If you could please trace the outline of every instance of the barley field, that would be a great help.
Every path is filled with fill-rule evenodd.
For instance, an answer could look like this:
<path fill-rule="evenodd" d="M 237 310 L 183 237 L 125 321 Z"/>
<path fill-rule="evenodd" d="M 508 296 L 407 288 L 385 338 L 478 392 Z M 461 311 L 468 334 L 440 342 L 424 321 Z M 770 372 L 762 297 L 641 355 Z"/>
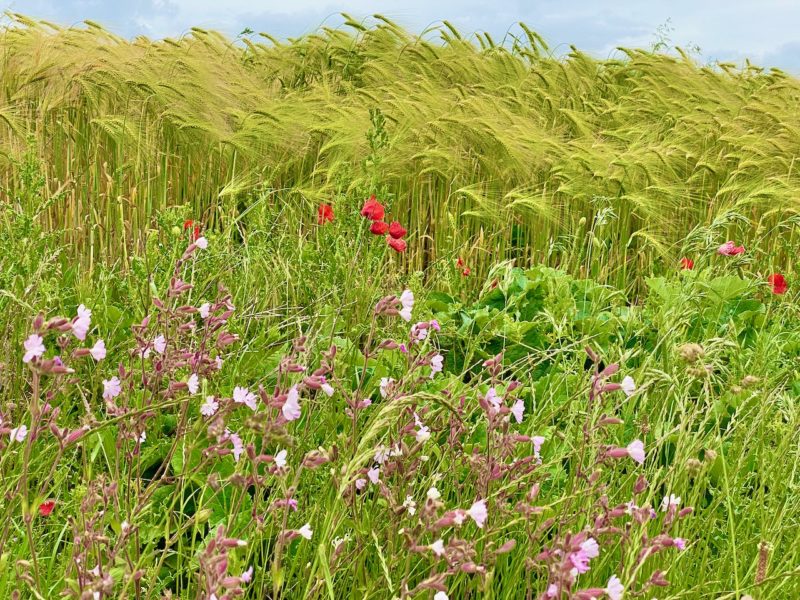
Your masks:
<path fill-rule="evenodd" d="M 502 40 L 459 31 L 447 22 L 420 37 L 379 15 L 288 41 L 250 32 L 234 39 L 200 28 L 178 39 L 119 38 L 92 21 L 70 28 L 7 12 L 0 34 L 0 573 L 0 598 L 269 599 L 787 599 L 800 598 L 800 334 L 797 264 L 800 230 L 800 79 L 776 69 L 700 64 L 684 51 L 626 49 L 603 61 L 575 49 L 558 58 L 534 30 Z"/>

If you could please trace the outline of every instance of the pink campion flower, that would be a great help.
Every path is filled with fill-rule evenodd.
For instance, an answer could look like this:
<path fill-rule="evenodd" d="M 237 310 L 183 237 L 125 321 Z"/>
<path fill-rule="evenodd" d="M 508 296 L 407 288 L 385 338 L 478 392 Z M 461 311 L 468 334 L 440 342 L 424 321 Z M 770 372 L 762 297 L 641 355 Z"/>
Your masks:
<path fill-rule="evenodd" d="M 303 537 L 303 538 L 307 540 L 311 540 L 313 532 L 310 527 L 310 523 L 307 523 L 301 527 L 298 531 L 299 535 Z"/>
<path fill-rule="evenodd" d="M 623 596 L 624 592 L 624 587 L 618 577 L 615 575 L 610 578 L 606 587 L 604 591 L 608 596 L 610 600 L 621 600 Z"/>
<path fill-rule="evenodd" d="M 376 484 L 379 482 L 380 471 L 379 467 L 373 467 L 367 471 L 367 476 L 371 483 Z"/>
<path fill-rule="evenodd" d="M 295 384 L 288 392 L 286 401 L 284 403 L 281 410 L 284 417 L 287 421 L 293 421 L 299 419 L 301 415 L 301 408 L 299 402 L 299 393 Z"/>
<path fill-rule="evenodd" d="M 106 356 L 106 347 L 104 341 L 100 338 L 90 350 L 90 354 L 95 361 L 103 360 Z"/>
<path fill-rule="evenodd" d="M 417 323 L 411 327 L 410 334 L 410 338 L 412 343 L 424 341 L 427 337 L 428 333 L 428 330 L 426 326 L 420 327 L 420 325 L 427 325 L 424 323 Z"/>
<path fill-rule="evenodd" d="M 636 386 L 634 381 L 632 377 L 626 375 L 623 379 L 620 385 L 622 390 L 627 397 L 631 397 L 636 391 Z"/>
<path fill-rule="evenodd" d="M 91 325 L 91 319 L 92 311 L 81 304 L 77 310 L 77 316 L 74 320 L 72 326 L 72 331 L 76 338 L 82 341 L 84 341 Z"/>
<path fill-rule="evenodd" d="M 640 464 L 644 464 L 645 458 L 645 452 L 644 445 L 642 441 L 637 439 L 630 443 L 626 448 L 628 455 L 635 461 Z"/>
<path fill-rule="evenodd" d="M 223 360 L 220 356 L 216 356 L 215 358 L 215 362 L 217 370 L 221 370 L 223 365 Z"/>
<path fill-rule="evenodd" d="M 386 377 L 382 377 L 380 381 L 379 388 L 380 394 L 382 398 L 386 398 L 389 392 L 390 387 L 396 382 L 393 378 Z"/>
<path fill-rule="evenodd" d="M 275 465 L 280 469 L 282 469 L 286 466 L 288 453 L 286 449 L 282 449 L 276 454 L 274 458 Z"/>
<path fill-rule="evenodd" d="M 447 594 L 443 591 L 438 591 L 434 596 L 433 600 L 449 600 L 449 598 Z"/>
<path fill-rule="evenodd" d="M 158 335 L 153 341 L 153 349 L 159 354 L 163 354 L 166 348 L 167 343 L 165 337 L 162 335 Z"/>
<path fill-rule="evenodd" d="M 500 408 L 502 400 L 502 396 L 498 395 L 495 388 L 491 387 L 487 392 L 485 396 L 486 402 L 490 404 L 497 410 Z"/>
<path fill-rule="evenodd" d="M 591 559 L 597 557 L 599 554 L 599 547 L 594 538 L 589 538 L 581 543 L 578 551 L 572 552 L 569 556 L 570 561 L 573 565 L 577 573 L 586 573 L 590 568 L 589 563 Z"/>
<path fill-rule="evenodd" d="M 189 377 L 187 381 L 188 390 L 192 395 L 196 394 L 199 390 L 199 378 L 196 373 L 192 373 Z"/>
<path fill-rule="evenodd" d="M 550 584 L 546 592 L 546 596 L 549 598 L 554 598 L 558 595 L 559 591 L 558 586 L 555 584 Z"/>
<path fill-rule="evenodd" d="M 686 546 L 686 540 L 682 538 L 674 538 L 673 541 L 674 546 L 680 551 L 681 551 L 685 550 Z"/>
<path fill-rule="evenodd" d="M 357 478 L 355 482 L 355 486 L 357 490 L 362 491 L 366 486 L 367 480 L 363 478 Z"/>
<path fill-rule="evenodd" d="M 418 429 L 417 430 L 415 436 L 416 441 L 420 443 L 426 442 L 431 436 L 430 429 L 421 421 L 416 412 L 414 414 L 415 424 Z"/>
<path fill-rule="evenodd" d="M 441 327 L 439 323 L 436 319 L 434 319 L 429 322 L 430 327 L 436 331 L 439 332 L 441 331 Z"/>
<path fill-rule="evenodd" d="M 332 397 L 334 393 L 334 388 L 327 382 L 326 378 L 322 375 L 322 382 L 320 388 L 328 397 Z"/>
<path fill-rule="evenodd" d="M 416 503 L 411 495 L 407 495 L 404 501 L 402 506 L 408 511 L 409 515 L 413 516 L 415 515 L 417 506 Z"/>
<path fill-rule="evenodd" d="M 250 583 L 252 580 L 253 572 L 254 570 L 252 564 L 248 569 L 241 574 L 240 579 L 241 579 L 243 583 Z"/>
<path fill-rule="evenodd" d="M 534 451 L 534 456 L 537 460 L 541 462 L 540 452 L 543 444 L 547 439 L 543 436 L 532 436 L 532 440 Z"/>
<path fill-rule="evenodd" d="M 670 494 L 669 496 L 665 496 L 661 503 L 661 510 L 665 512 L 669 509 L 676 508 L 680 505 L 681 501 L 681 497 Z"/>
<path fill-rule="evenodd" d="M 414 295 L 410 290 L 406 289 L 402 293 L 399 299 L 402 307 L 398 314 L 407 322 L 411 320 L 412 312 L 414 304 Z"/>
<path fill-rule="evenodd" d="M 196 239 L 194 243 L 199 248 L 204 250 L 208 248 L 208 243 L 207 238 L 206 238 L 202 236 Z"/>
<path fill-rule="evenodd" d="M 23 363 L 29 363 L 32 359 L 42 357 L 45 351 L 45 348 L 42 337 L 36 334 L 31 334 L 22 345 L 25 351 L 23 358 Z"/>
<path fill-rule="evenodd" d="M 438 539 L 433 543 L 429 546 L 436 556 L 439 557 L 444 556 L 445 552 L 444 544 L 442 539 Z"/>
<path fill-rule="evenodd" d="M 729 240 L 718 248 L 718 254 L 726 256 L 735 256 L 741 254 L 745 252 L 745 248 L 742 246 L 736 246 L 734 242 Z"/>
<path fill-rule="evenodd" d="M 104 388 L 103 395 L 103 399 L 110 400 L 119 396 L 122 390 L 120 380 L 115 376 L 108 380 L 104 380 L 102 381 Z"/>
<path fill-rule="evenodd" d="M 209 317 L 210 313 L 210 305 L 208 302 L 204 302 L 198 309 L 199 315 L 200 313 L 201 318 L 206 319 Z"/>
<path fill-rule="evenodd" d="M 474 503 L 467 512 L 467 513 L 475 522 L 479 528 L 483 528 L 485 522 L 488 516 L 486 504 L 484 500 L 479 500 Z"/>
<path fill-rule="evenodd" d="M 433 379 L 435 375 L 443 370 L 443 362 L 444 358 L 441 354 L 437 354 L 430 360 L 431 371 L 430 378 Z"/>
<path fill-rule="evenodd" d="M 524 402 L 522 399 L 518 399 L 512 407 L 511 411 L 517 423 L 521 423 L 523 419 L 523 416 L 525 408 Z"/>
<path fill-rule="evenodd" d="M 251 392 L 246 388 L 235 386 L 233 394 L 233 399 L 235 403 L 244 404 L 254 412 L 257 410 L 257 398 L 255 394 Z"/>
<path fill-rule="evenodd" d="M 19 443 L 23 442 L 26 438 L 28 433 L 27 426 L 23 424 L 18 427 L 10 429 L 9 436 L 11 442 L 15 441 Z"/>
<path fill-rule="evenodd" d="M 218 411 L 219 405 L 214 396 L 207 396 L 205 401 L 200 410 L 201 415 L 208 417 L 212 416 Z"/>
<path fill-rule="evenodd" d="M 233 451 L 234 459 L 237 463 L 244 450 L 244 446 L 242 441 L 239 435 L 235 433 L 229 433 L 230 440 L 233 446 Z"/>
<path fill-rule="evenodd" d="M 379 464 L 383 464 L 391 455 L 391 450 L 384 445 L 380 445 L 376 450 L 373 457 L 375 462 Z"/>

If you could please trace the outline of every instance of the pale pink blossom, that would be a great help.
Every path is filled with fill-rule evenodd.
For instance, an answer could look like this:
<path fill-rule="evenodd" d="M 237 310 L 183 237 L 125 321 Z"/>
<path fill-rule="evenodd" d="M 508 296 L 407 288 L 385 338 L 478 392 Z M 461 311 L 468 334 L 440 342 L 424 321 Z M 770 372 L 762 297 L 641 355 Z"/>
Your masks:
<path fill-rule="evenodd" d="M 196 373 L 192 373 L 189 377 L 187 381 L 188 390 L 192 395 L 196 394 L 199 390 L 199 378 Z"/>
<path fill-rule="evenodd" d="M 119 396 L 122 390 L 120 381 L 117 376 L 113 376 L 110 380 L 103 380 L 104 391 L 103 394 L 103 399 L 110 400 Z"/>
<path fill-rule="evenodd" d="M 550 584 L 546 592 L 546 596 L 550 598 L 555 598 L 558 594 L 558 586 L 555 584 Z"/>
<path fill-rule="evenodd" d="M 430 545 L 431 550 L 433 551 L 436 556 L 440 557 L 445 554 L 445 549 L 444 544 L 442 539 L 439 539 Z"/>
<path fill-rule="evenodd" d="M 238 462 L 239 458 L 244 451 L 244 446 L 242 441 L 239 435 L 235 433 L 230 433 L 229 436 L 231 442 L 233 446 L 233 450 L 234 460 Z"/>
<path fill-rule="evenodd" d="M 488 516 L 486 504 L 484 500 L 479 500 L 474 503 L 467 512 L 469 516 L 473 519 L 479 528 L 483 528 L 485 522 Z"/>
<path fill-rule="evenodd" d="M 410 332 L 410 338 L 412 342 L 419 342 L 424 341 L 427 337 L 428 334 L 427 323 L 418 323 L 412 326 Z"/>
<path fill-rule="evenodd" d="M 523 419 L 523 416 L 525 408 L 524 402 L 522 399 L 518 399 L 512 407 L 511 411 L 517 423 L 521 423 Z"/>
<path fill-rule="evenodd" d="M 497 410 L 501 407 L 502 397 L 498 395 L 496 390 L 494 387 L 490 387 L 485 396 L 484 400 Z"/>
<path fill-rule="evenodd" d="M 666 511 L 670 508 L 676 508 L 680 505 L 681 501 L 681 497 L 671 494 L 663 498 L 661 505 L 661 510 Z"/>
<path fill-rule="evenodd" d="M 606 587 L 605 591 L 608 596 L 610 600 L 621 600 L 623 596 L 624 592 L 624 587 L 618 577 L 615 575 L 610 578 Z"/>
<path fill-rule="evenodd" d="M 334 388 L 329 384 L 323 375 L 322 382 L 320 388 L 328 397 L 332 397 L 334 393 Z"/>
<path fill-rule="evenodd" d="M 23 442 L 26 439 L 28 431 L 26 425 L 23 424 L 18 427 L 10 429 L 9 436 L 11 442 L 15 441 L 19 443 Z"/>
<path fill-rule="evenodd" d="M 430 378 L 432 379 L 435 375 L 443 370 L 443 357 L 441 354 L 437 354 L 430 360 L 431 371 Z"/>
<path fill-rule="evenodd" d="M 643 464 L 645 460 L 645 451 L 643 442 L 640 440 L 635 440 L 626 447 L 629 456 L 636 462 L 640 464 Z"/>
<path fill-rule="evenodd" d="M 430 327 L 436 331 L 438 332 L 441 331 L 441 327 L 439 323 L 436 319 L 434 319 L 429 322 Z"/>
<path fill-rule="evenodd" d="M 275 455 L 274 460 L 275 464 L 279 469 L 283 469 L 286 466 L 288 453 L 286 449 L 282 449 Z"/>
<path fill-rule="evenodd" d="M 72 331 L 76 338 L 82 341 L 84 341 L 91 326 L 91 319 L 92 311 L 81 304 L 77 310 L 77 316 L 73 322 L 72 327 Z"/>
<path fill-rule="evenodd" d="M 636 391 L 636 386 L 634 381 L 632 377 L 627 376 L 623 378 L 620 384 L 622 390 L 627 397 L 631 397 Z"/>
<path fill-rule="evenodd" d="M 206 238 L 202 236 L 198 238 L 197 238 L 194 243 L 199 248 L 204 250 L 208 248 L 208 243 L 207 238 Z"/>
<path fill-rule="evenodd" d="M 589 563 L 591 559 L 599 555 L 599 547 L 596 541 L 592 538 L 589 538 L 581 543 L 578 551 L 574 552 L 569 555 L 569 559 L 577 573 L 586 573 L 590 568 Z"/>
<path fill-rule="evenodd" d="M 407 322 L 411 320 L 412 312 L 414 304 L 414 297 L 413 293 L 409 290 L 404 290 L 399 298 L 402 308 L 399 312 L 399 315 Z"/>
<path fill-rule="evenodd" d="M 449 598 L 447 594 L 443 591 L 438 591 L 434 596 L 433 600 L 449 600 Z"/>
<path fill-rule="evenodd" d="M 23 345 L 25 352 L 23 359 L 23 363 L 29 363 L 32 359 L 42 357 L 45 351 L 45 348 L 42 337 L 36 334 L 31 334 L 25 341 Z"/>
<path fill-rule="evenodd" d="M 412 496 L 407 495 L 403 503 L 403 507 L 407 510 L 412 517 L 416 512 L 417 505 Z"/>
<path fill-rule="evenodd" d="M 380 394 L 382 398 L 386 398 L 389 392 L 390 387 L 395 383 L 394 379 L 387 377 L 382 377 L 380 381 L 379 388 Z"/>
<path fill-rule="evenodd" d="M 303 538 L 307 540 L 311 540 L 313 532 L 310 527 L 310 523 L 307 523 L 301 527 L 298 532 Z"/>
<path fill-rule="evenodd" d="M 355 482 L 356 489 L 360 491 L 364 489 L 366 486 L 367 480 L 363 478 L 357 478 Z"/>
<path fill-rule="evenodd" d="M 532 440 L 534 452 L 534 455 L 537 460 L 541 461 L 541 457 L 540 452 L 543 445 L 546 440 L 545 436 L 534 436 L 531 438 Z"/>
<path fill-rule="evenodd" d="M 253 572 L 254 570 L 252 564 L 248 569 L 241 574 L 240 579 L 245 583 L 250 583 L 252 580 Z"/>
<path fill-rule="evenodd" d="M 107 353 L 106 348 L 104 341 L 101 339 L 99 339 L 90 350 L 90 354 L 95 361 L 99 361 L 105 358 Z"/>
<path fill-rule="evenodd" d="M 221 370 L 223 365 L 223 360 L 220 356 L 216 356 L 215 358 L 215 362 L 217 370 Z"/>
<path fill-rule="evenodd" d="M 242 387 L 236 386 L 233 393 L 233 399 L 235 403 L 244 404 L 253 411 L 257 411 L 257 396 L 246 388 Z"/>
<path fill-rule="evenodd" d="M 204 416 L 208 417 L 212 416 L 218 411 L 219 405 L 214 396 L 207 396 L 205 401 L 200 409 L 200 413 Z"/>
<path fill-rule="evenodd" d="M 285 402 L 282 407 L 282 413 L 286 421 L 293 421 L 300 418 L 301 414 L 301 408 L 299 402 L 299 393 L 296 386 L 293 386 L 289 391 Z"/>
<path fill-rule="evenodd" d="M 166 348 L 167 343 L 165 337 L 162 335 L 158 335 L 153 341 L 153 348 L 158 354 L 163 354 Z"/>
<path fill-rule="evenodd" d="M 380 469 L 377 467 L 372 467 L 367 471 L 367 476 L 371 483 L 376 484 L 379 482 Z"/>
<path fill-rule="evenodd" d="M 686 546 L 686 540 L 682 538 L 673 538 L 673 543 L 678 550 L 681 551 L 685 550 Z"/>
<path fill-rule="evenodd" d="M 426 495 L 428 499 L 435 501 L 441 498 L 441 494 L 438 490 L 437 488 L 432 486 L 432 487 L 428 490 Z"/>
<path fill-rule="evenodd" d="M 210 311 L 210 304 L 207 302 L 201 305 L 198 310 L 199 314 L 200 314 L 201 318 L 206 319 L 209 317 Z"/>

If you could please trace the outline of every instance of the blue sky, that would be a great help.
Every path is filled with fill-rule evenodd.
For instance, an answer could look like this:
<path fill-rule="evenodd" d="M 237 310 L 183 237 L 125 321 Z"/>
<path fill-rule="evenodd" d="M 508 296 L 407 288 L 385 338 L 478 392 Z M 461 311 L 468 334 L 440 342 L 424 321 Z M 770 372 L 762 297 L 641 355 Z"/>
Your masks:
<path fill-rule="evenodd" d="M 216 29 L 234 36 L 246 27 L 284 38 L 310 32 L 323 24 L 335 26 L 341 22 L 336 13 L 345 12 L 361 18 L 378 12 L 415 31 L 419 31 L 446 18 L 463 32 L 488 31 L 498 41 L 515 22 L 522 21 L 541 34 L 558 53 L 567 52 L 570 44 L 601 57 L 612 55 L 616 46 L 638 47 L 651 45 L 659 26 L 670 21 L 670 38 L 675 45 L 700 47 L 700 61 L 726 60 L 741 63 L 746 56 L 762 66 L 775 66 L 800 75 L 800 0 L 675 0 L 668 2 L 649 0 L 526 0 L 384 0 L 288 0 L 281 2 L 268 0 L 0 0 L 0 8 L 65 24 L 74 24 L 88 18 L 100 22 L 115 33 L 128 37 L 142 34 L 152 37 L 179 36 L 193 26 Z"/>

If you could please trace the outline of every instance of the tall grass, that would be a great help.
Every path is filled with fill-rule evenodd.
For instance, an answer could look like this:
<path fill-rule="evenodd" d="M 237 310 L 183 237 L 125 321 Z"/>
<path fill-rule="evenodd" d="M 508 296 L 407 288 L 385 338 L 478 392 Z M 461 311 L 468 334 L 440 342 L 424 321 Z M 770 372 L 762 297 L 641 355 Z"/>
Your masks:
<path fill-rule="evenodd" d="M 500 257 L 556 264 L 624 286 L 652 260 L 677 260 L 686 234 L 716 223 L 724 236 L 732 214 L 749 217 L 736 235 L 757 237 L 797 211 L 800 177 L 796 163 L 800 148 L 800 81 L 781 72 L 721 65 L 703 68 L 686 55 L 672 56 L 640 50 L 620 50 L 616 59 L 596 60 L 575 49 L 565 59 L 556 59 L 537 35 L 522 25 L 520 36 L 501 46 L 484 36 L 464 37 L 447 23 L 425 37 L 415 36 L 378 15 L 368 25 L 349 19 L 343 29 L 328 29 L 285 43 L 265 35 L 234 40 L 200 28 L 177 40 L 121 39 L 95 24 L 65 28 L 9 13 L 0 38 L 0 200 L 19 200 L 23 186 L 19 165 L 28 152 L 43 164 L 46 228 L 63 231 L 72 253 L 86 265 L 114 261 L 140 249 L 157 213 L 170 205 L 189 203 L 204 222 L 230 228 L 256 199 L 284 207 L 293 219 L 313 218 L 315 205 L 342 193 L 380 192 L 407 221 L 416 238 L 407 256 L 409 270 L 420 269 L 439 259 L 463 255 L 480 271 Z M 760 244 L 781 263 L 787 258 L 776 235 Z"/>

